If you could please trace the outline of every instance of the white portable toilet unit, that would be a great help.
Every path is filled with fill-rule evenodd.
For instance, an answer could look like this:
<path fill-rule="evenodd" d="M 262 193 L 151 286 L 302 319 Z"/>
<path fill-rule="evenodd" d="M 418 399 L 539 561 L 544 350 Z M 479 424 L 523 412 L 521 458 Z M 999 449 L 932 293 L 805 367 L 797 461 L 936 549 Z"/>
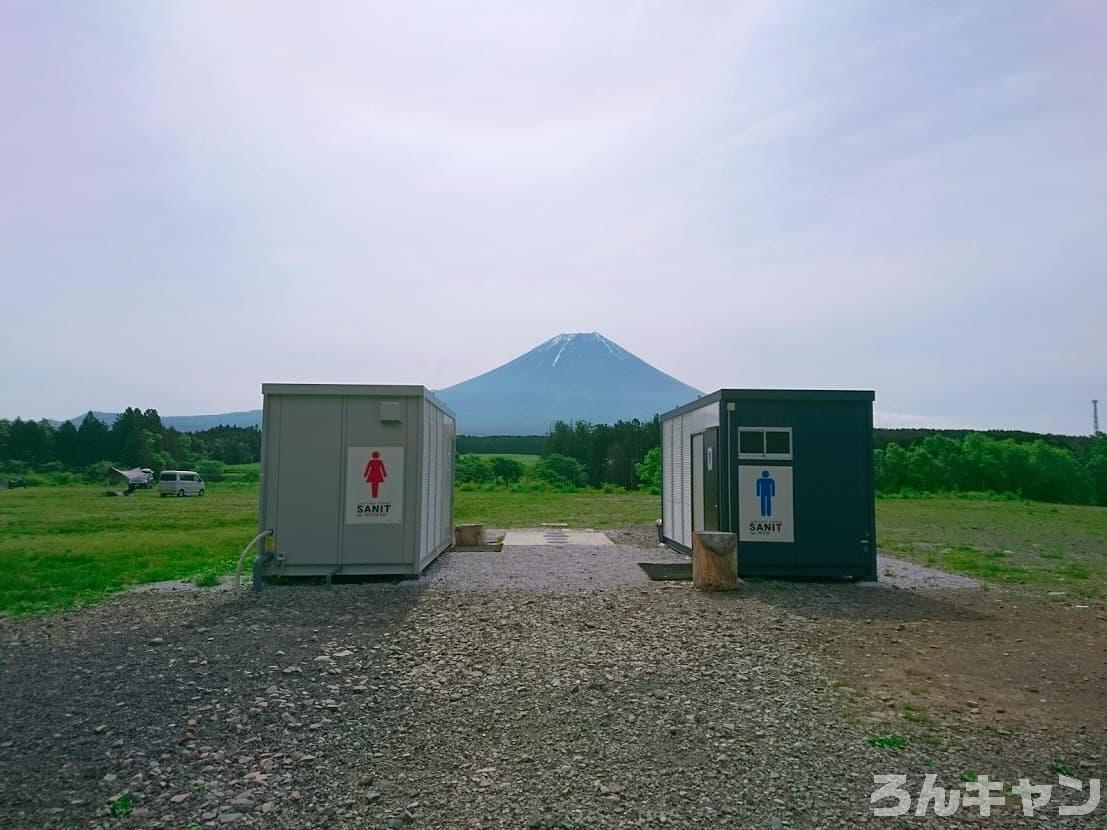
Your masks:
<path fill-rule="evenodd" d="M 272 530 L 261 564 L 263 575 L 395 575 L 416 576 L 451 544 L 453 527 L 453 476 L 456 426 L 454 414 L 423 386 L 296 384 L 262 384 L 263 406 L 259 531 Z"/>

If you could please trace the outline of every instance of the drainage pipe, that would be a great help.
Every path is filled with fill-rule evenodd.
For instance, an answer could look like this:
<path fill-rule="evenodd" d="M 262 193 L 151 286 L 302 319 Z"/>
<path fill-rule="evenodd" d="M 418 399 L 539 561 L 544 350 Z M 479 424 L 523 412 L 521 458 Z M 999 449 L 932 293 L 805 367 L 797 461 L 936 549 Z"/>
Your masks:
<path fill-rule="evenodd" d="M 273 535 L 273 529 L 266 529 L 255 536 L 243 549 L 238 560 L 233 586 L 234 593 L 237 595 L 240 591 L 241 575 L 245 557 L 250 549 L 259 542 L 262 538 Z"/>

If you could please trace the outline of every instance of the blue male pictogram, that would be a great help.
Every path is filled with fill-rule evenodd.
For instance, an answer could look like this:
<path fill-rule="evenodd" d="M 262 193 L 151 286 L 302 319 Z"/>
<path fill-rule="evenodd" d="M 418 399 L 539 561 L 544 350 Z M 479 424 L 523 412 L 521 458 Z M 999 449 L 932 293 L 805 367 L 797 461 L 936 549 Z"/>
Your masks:
<path fill-rule="evenodd" d="M 756 494 L 760 499 L 760 512 L 762 517 L 771 517 L 772 513 L 772 500 L 775 495 L 775 481 L 765 469 L 756 483 Z"/>

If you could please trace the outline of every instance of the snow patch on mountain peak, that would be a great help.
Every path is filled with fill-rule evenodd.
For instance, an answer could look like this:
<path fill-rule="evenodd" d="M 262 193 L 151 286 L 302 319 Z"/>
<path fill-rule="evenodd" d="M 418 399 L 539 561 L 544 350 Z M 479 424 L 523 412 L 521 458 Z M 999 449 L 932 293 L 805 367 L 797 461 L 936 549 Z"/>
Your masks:
<path fill-rule="evenodd" d="M 602 345 L 613 356 L 622 361 L 632 356 L 624 349 L 617 344 L 597 332 L 571 332 L 556 335 L 533 349 L 533 353 L 544 353 L 557 349 L 551 365 L 556 366 L 566 348 L 577 347 L 585 348 L 591 344 Z"/>

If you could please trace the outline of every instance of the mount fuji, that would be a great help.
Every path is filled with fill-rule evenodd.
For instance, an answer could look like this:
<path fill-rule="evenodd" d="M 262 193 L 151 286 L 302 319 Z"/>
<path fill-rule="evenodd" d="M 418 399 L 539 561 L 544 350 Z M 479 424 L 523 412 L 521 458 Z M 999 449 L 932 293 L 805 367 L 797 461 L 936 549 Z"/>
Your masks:
<path fill-rule="evenodd" d="M 555 421 L 605 423 L 636 418 L 642 421 L 699 397 L 702 393 L 657 369 L 597 332 L 560 334 L 498 368 L 435 393 L 456 412 L 459 435 L 503 435 L 546 434 Z"/>

